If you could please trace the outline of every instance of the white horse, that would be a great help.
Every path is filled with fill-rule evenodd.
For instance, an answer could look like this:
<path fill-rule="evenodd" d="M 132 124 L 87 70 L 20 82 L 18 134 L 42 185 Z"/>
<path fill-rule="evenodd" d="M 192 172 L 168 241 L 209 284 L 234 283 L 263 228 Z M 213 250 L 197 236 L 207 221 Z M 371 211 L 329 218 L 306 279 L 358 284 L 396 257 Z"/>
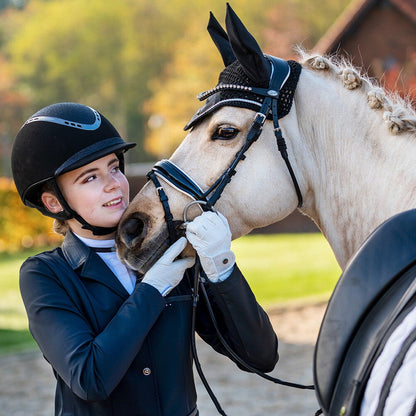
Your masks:
<path fill-rule="evenodd" d="M 321 56 L 301 54 L 301 71 L 289 113 L 279 120 L 282 133 L 286 140 L 289 158 L 303 201 L 298 209 L 314 221 L 328 241 L 342 269 L 373 230 L 385 221 L 396 214 L 416 207 L 416 114 L 407 101 L 391 96 L 348 64 Z M 238 238 L 254 229 L 268 225 L 283 219 L 296 209 L 299 201 L 292 178 L 277 148 L 273 122 L 267 119 L 259 138 L 245 153 L 246 158 L 237 164 L 235 174 L 214 206 L 227 217 L 234 238 Z M 228 167 L 245 142 L 255 115 L 255 99 L 239 98 L 233 101 L 217 92 L 217 98 L 195 115 L 188 134 L 169 160 L 193 179 L 202 190 L 209 189 Z M 118 252 L 121 258 L 134 269 L 144 273 L 166 248 L 168 235 L 164 211 L 153 183 L 149 181 L 135 197 L 121 221 L 118 236 Z M 265 71 L 260 62 L 264 57 L 254 40 L 229 7 L 226 14 L 227 34 L 221 31 L 216 21 L 210 20 L 210 32 L 222 55 L 227 67 L 238 64 L 235 78 L 245 85 L 268 87 L 255 73 Z M 192 199 L 161 175 L 157 175 L 167 195 L 174 220 L 182 223 L 184 206 Z M 371 415 L 368 405 L 371 401 L 370 397 L 364 400 L 361 415 Z M 199 214 L 198 208 L 194 205 L 189 212 L 190 218 Z"/>

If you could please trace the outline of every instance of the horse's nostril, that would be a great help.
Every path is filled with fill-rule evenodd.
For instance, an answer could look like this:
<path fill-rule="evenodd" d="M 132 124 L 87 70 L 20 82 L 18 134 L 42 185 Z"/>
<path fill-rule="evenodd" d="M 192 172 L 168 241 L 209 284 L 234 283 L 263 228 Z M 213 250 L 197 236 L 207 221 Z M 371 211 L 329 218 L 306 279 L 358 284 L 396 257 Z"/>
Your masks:
<path fill-rule="evenodd" d="M 144 225 L 143 221 L 137 218 L 130 218 L 124 225 L 124 229 L 125 231 L 128 235 L 133 237 L 139 235 L 143 231 Z"/>
<path fill-rule="evenodd" d="M 123 241 L 126 246 L 131 248 L 136 245 L 143 240 L 143 236 L 145 228 L 145 224 L 143 220 L 139 218 L 134 218 L 134 217 L 125 221 L 122 225 L 121 232 L 121 236 Z"/>

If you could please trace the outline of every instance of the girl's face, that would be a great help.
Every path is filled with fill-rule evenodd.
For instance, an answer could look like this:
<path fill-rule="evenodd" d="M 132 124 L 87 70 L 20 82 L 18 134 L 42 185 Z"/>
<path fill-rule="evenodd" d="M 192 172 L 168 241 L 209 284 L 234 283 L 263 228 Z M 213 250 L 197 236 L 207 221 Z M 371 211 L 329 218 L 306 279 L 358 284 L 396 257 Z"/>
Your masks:
<path fill-rule="evenodd" d="M 64 197 L 71 208 L 74 210 L 91 225 L 105 227 L 113 227 L 117 225 L 129 202 L 129 185 L 125 175 L 119 170 L 119 161 L 115 154 L 110 154 L 75 170 L 66 173 L 57 178 L 58 184 Z M 73 232 L 83 237 L 89 238 L 108 239 L 114 235 L 100 236 L 93 236 L 92 232 L 88 230 L 82 229 L 82 225 L 75 219 L 67 220 L 69 226 Z"/>

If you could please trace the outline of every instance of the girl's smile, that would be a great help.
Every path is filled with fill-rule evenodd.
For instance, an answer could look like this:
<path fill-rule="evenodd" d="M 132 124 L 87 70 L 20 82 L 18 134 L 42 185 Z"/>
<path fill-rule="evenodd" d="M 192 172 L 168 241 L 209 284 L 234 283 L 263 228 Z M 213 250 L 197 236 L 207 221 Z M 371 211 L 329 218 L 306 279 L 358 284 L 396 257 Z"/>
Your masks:
<path fill-rule="evenodd" d="M 110 207 L 112 207 L 118 205 L 122 202 L 122 198 L 120 197 L 108 202 L 108 203 L 103 204 L 103 206 Z"/>

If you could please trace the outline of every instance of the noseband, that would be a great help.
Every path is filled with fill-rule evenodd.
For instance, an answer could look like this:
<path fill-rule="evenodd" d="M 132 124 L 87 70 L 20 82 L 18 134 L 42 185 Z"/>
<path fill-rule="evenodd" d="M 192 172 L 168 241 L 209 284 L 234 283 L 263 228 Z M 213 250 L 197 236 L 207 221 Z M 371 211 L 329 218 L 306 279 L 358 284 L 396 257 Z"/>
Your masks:
<path fill-rule="evenodd" d="M 158 179 L 160 177 L 176 189 L 188 196 L 195 201 L 203 201 L 201 209 L 205 211 L 210 210 L 220 197 L 226 186 L 236 173 L 235 169 L 239 162 L 246 158 L 245 153 L 259 137 L 266 120 L 271 113 L 278 150 L 285 162 L 294 185 L 298 200 L 298 209 L 302 206 L 303 200 L 299 185 L 289 160 L 286 143 L 279 125 L 278 106 L 280 91 L 291 75 L 291 66 L 284 60 L 270 56 L 266 56 L 271 64 L 271 72 L 269 84 L 269 89 L 230 84 L 219 84 L 214 88 L 199 95 L 199 100 L 204 100 L 213 95 L 225 90 L 240 92 L 244 90 L 263 98 L 260 110 L 258 111 L 250 128 L 245 142 L 229 166 L 207 191 L 203 191 L 199 185 L 185 172 L 172 162 L 168 160 L 162 160 L 156 163 L 147 176 L 156 186 L 165 214 L 165 219 L 168 227 L 170 242 L 176 241 L 176 232 L 173 225 L 173 218 L 169 206 L 167 197 Z M 298 76 L 301 69 L 298 69 Z"/>

